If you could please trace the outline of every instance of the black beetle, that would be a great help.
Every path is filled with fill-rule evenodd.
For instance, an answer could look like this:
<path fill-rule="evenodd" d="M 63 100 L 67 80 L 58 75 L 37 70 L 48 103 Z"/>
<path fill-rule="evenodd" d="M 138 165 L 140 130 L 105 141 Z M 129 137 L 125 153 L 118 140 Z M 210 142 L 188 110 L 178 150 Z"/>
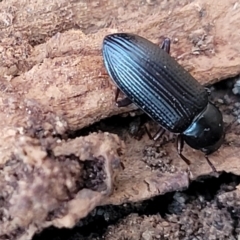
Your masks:
<path fill-rule="evenodd" d="M 174 58 L 169 55 L 170 49 L 170 38 L 165 38 L 161 47 L 160 47 L 144 38 L 134 34 L 124 33 L 116 33 L 105 36 L 102 51 L 104 64 L 108 73 L 117 86 L 117 91 L 115 101 L 119 107 L 125 106 L 134 103 L 154 120 L 162 126 L 153 139 L 158 139 L 167 130 L 178 135 L 177 140 L 177 147 L 179 156 L 189 165 L 190 161 L 182 155 L 183 146 L 185 142 L 194 149 L 200 150 L 205 153 L 206 158 L 213 171 L 217 171 L 209 160 L 207 156 L 217 150 L 221 146 L 224 139 L 224 132 L 222 115 L 218 108 L 209 102 L 207 90 L 184 69 Z M 117 101 L 120 89 L 125 94 L 127 98 Z"/>

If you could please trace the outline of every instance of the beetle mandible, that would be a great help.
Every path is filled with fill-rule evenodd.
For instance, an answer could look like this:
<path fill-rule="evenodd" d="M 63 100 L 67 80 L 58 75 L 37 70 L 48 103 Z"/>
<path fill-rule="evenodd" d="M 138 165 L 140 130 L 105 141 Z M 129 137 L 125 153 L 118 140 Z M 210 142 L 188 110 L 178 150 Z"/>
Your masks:
<path fill-rule="evenodd" d="M 152 139 L 157 140 L 167 130 L 171 132 L 177 134 L 177 151 L 180 156 L 189 166 L 190 162 L 182 153 L 183 147 L 185 142 L 191 147 L 205 153 L 205 158 L 214 171 L 217 171 L 207 156 L 220 148 L 225 136 L 224 131 L 222 114 L 216 106 L 208 100 L 209 94 L 203 86 L 172 57 L 169 55 L 170 49 L 170 38 L 165 38 L 161 47 L 138 35 L 127 33 L 116 33 L 105 36 L 102 51 L 104 64 L 108 73 L 117 86 L 117 90 L 115 99 L 117 106 L 122 107 L 134 103 L 162 127 Z M 120 90 L 127 96 L 124 99 L 117 101 Z"/>

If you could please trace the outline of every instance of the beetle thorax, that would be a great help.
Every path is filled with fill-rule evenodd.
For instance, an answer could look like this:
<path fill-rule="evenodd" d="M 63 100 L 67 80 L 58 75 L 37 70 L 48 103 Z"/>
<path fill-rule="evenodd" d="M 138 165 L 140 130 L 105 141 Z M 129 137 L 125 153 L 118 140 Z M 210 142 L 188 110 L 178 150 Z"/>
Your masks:
<path fill-rule="evenodd" d="M 218 108 L 211 103 L 208 103 L 207 107 L 194 119 L 192 123 L 183 133 L 183 137 L 186 143 L 193 148 L 201 150 L 207 154 L 209 154 L 217 150 L 221 145 L 224 136 L 223 123 L 222 115 Z"/>

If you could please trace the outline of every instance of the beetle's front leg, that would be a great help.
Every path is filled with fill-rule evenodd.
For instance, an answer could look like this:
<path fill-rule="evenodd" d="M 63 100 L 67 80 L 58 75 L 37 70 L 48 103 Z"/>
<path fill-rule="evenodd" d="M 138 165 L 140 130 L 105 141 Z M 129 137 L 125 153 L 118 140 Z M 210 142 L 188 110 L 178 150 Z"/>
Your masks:
<path fill-rule="evenodd" d="M 177 152 L 178 154 L 184 162 L 188 165 L 192 164 L 191 163 L 182 153 L 182 152 L 184 145 L 184 141 L 182 136 L 180 135 L 178 135 L 177 138 Z"/>
<path fill-rule="evenodd" d="M 217 172 L 215 167 L 209 159 L 207 155 L 205 155 L 205 158 L 210 167 L 212 168 L 213 172 L 217 173 L 215 172 Z"/>
<path fill-rule="evenodd" d="M 125 98 L 118 101 L 119 100 L 117 100 L 119 96 L 120 91 L 117 87 L 115 97 L 115 102 L 117 107 L 125 107 L 131 104 L 132 102 L 129 98 Z"/>
<path fill-rule="evenodd" d="M 189 165 L 190 165 L 190 161 L 182 154 L 183 147 L 184 145 L 184 141 L 182 136 L 180 135 L 178 135 L 177 140 L 177 150 L 178 154 L 182 159 L 183 161 Z M 207 156 L 206 154 L 205 157 L 205 158 L 210 167 L 212 168 L 213 172 L 217 173 L 215 172 L 217 172 L 216 169 Z"/>

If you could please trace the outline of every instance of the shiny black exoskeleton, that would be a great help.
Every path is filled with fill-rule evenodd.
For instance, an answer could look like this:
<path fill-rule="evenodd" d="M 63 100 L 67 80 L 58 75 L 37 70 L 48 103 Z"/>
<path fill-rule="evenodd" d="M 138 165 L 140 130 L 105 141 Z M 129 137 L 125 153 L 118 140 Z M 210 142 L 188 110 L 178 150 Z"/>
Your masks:
<path fill-rule="evenodd" d="M 184 142 L 193 148 L 203 151 L 208 162 L 215 172 L 214 167 L 208 159 L 207 155 L 217 150 L 222 144 L 224 137 L 223 121 L 221 112 L 208 99 L 208 93 L 205 88 L 201 85 L 173 58 L 169 55 L 170 47 L 170 41 L 167 37 L 162 44 L 161 48 L 153 43 L 144 38 L 137 35 L 126 33 L 118 33 L 109 35 L 104 38 L 102 52 L 105 66 L 110 76 L 117 86 L 118 90 L 116 96 L 116 101 L 119 107 L 134 103 L 154 120 L 162 126 L 162 129 L 155 135 L 154 140 L 161 136 L 165 130 L 178 134 L 178 153 L 186 163 L 191 163 L 182 154 L 182 150 Z M 117 101 L 120 89 L 128 98 Z"/>

